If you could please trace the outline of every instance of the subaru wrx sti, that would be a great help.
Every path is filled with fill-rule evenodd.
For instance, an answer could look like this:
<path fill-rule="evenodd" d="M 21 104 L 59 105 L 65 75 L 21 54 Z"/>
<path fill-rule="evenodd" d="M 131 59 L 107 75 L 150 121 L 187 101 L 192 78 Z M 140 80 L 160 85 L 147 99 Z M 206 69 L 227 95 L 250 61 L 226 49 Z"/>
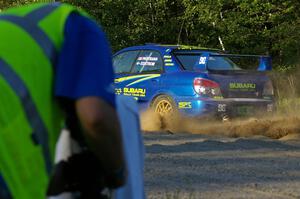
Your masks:
<path fill-rule="evenodd" d="M 256 114 L 258 112 L 272 112 L 274 108 L 273 86 L 266 72 L 272 69 L 270 57 L 262 55 L 244 55 L 226 54 L 219 50 L 177 45 L 169 45 L 148 44 L 141 46 L 134 46 L 123 49 L 115 54 L 113 58 L 113 64 L 116 75 L 115 82 L 115 91 L 117 95 L 133 96 L 137 101 L 141 110 L 151 108 L 160 114 L 171 113 L 174 111 L 178 112 L 185 116 L 194 117 L 219 117 L 225 119 L 233 117 L 248 116 Z M 247 59 L 256 60 L 255 70 L 251 70 L 250 63 Z"/>

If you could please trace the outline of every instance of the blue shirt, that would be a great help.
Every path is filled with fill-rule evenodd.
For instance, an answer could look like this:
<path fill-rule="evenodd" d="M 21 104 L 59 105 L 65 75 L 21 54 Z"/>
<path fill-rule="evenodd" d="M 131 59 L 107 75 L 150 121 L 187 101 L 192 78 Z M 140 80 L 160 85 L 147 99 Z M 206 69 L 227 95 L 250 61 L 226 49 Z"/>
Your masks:
<path fill-rule="evenodd" d="M 113 74 L 111 51 L 105 35 L 99 26 L 92 20 L 75 13 L 69 16 L 66 22 L 65 31 L 65 40 L 63 44 L 56 68 L 55 90 L 55 96 L 62 97 L 75 100 L 87 96 L 95 96 L 100 97 L 115 107 L 115 98 L 113 86 L 114 72 Z"/>

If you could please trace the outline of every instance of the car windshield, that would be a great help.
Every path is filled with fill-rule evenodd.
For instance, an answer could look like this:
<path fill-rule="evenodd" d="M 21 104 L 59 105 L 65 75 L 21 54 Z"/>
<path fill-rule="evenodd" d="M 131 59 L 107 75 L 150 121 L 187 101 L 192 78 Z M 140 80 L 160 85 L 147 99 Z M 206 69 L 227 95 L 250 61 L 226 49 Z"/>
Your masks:
<path fill-rule="evenodd" d="M 218 57 L 210 56 L 207 63 L 207 68 L 211 70 L 241 70 L 241 68 L 236 65 L 232 60 L 226 57 Z M 201 54 L 197 54 L 177 53 L 175 55 L 185 70 L 193 71 L 195 66 L 199 64 L 201 58 Z"/>

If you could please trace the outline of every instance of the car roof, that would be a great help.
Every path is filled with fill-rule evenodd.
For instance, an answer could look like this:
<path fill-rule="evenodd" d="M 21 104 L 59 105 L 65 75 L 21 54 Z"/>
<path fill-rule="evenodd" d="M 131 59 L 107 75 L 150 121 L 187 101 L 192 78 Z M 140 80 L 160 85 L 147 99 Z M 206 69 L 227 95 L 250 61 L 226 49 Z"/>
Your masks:
<path fill-rule="evenodd" d="M 120 52 L 132 50 L 143 50 L 148 49 L 155 50 L 159 51 L 164 54 L 165 52 L 169 51 L 186 50 L 186 51 L 193 50 L 205 51 L 214 52 L 220 52 L 223 50 L 211 48 L 205 48 L 197 46 L 183 45 L 176 45 L 164 44 L 148 43 L 144 44 L 146 45 L 133 46 L 125 48 L 118 52 Z"/>

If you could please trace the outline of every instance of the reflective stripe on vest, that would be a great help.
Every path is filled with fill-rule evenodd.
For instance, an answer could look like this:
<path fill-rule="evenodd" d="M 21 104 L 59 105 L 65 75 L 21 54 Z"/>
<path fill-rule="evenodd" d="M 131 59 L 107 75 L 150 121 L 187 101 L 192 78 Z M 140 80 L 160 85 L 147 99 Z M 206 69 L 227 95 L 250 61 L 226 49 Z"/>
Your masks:
<path fill-rule="evenodd" d="M 48 134 L 47 129 L 44 124 L 40 116 L 31 96 L 29 91 L 24 83 L 14 71 L 12 70 L 10 66 L 1 59 L 0 60 L 0 74 L 6 81 L 10 86 L 15 93 L 19 98 L 23 107 L 26 116 L 30 125 L 33 130 L 32 134 L 32 138 L 35 143 L 41 145 L 45 162 L 47 173 L 50 174 L 52 167 L 51 155 L 50 155 L 48 143 Z"/>
<path fill-rule="evenodd" d="M 49 175 L 52 169 L 52 162 L 50 152 L 49 150 L 48 135 L 47 129 L 30 94 L 30 93 L 25 84 L 22 80 L 14 71 L 4 60 L 0 58 L 0 74 L 19 98 L 23 107 L 24 112 L 30 125 L 34 132 L 32 134 L 32 138 L 35 143 L 41 145 L 45 162 L 46 168 L 48 175 Z M 57 53 L 55 46 L 47 35 L 42 29 L 38 27 L 38 22 L 58 8 L 60 4 L 58 3 L 43 6 L 31 12 L 25 16 L 21 17 L 10 15 L 1 15 L 0 20 L 4 20 L 12 23 L 20 27 L 32 37 L 37 43 L 41 48 L 52 64 L 54 64 Z M 28 21 L 34 22 L 29 24 Z"/>
<path fill-rule="evenodd" d="M 56 3 L 52 4 L 48 4 L 43 6 L 42 7 L 35 10 L 26 15 L 27 16 L 22 17 L 11 15 L 2 15 L 0 16 L 0 20 L 2 20 L 10 22 L 20 27 L 21 28 L 31 36 L 42 49 L 45 54 L 52 64 L 53 65 L 55 64 L 57 53 L 55 46 L 51 40 L 43 30 L 39 27 L 38 26 L 38 22 L 51 13 L 60 6 L 60 3 Z"/>

